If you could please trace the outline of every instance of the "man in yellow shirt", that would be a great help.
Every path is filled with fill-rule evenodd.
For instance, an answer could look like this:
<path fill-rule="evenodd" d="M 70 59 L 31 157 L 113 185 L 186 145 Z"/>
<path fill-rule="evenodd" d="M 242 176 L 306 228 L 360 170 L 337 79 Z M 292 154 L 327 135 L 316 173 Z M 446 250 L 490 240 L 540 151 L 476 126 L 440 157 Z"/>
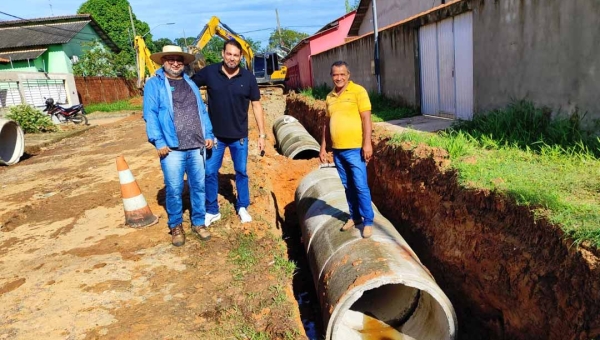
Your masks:
<path fill-rule="evenodd" d="M 368 186 L 366 165 L 372 157 L 373 151 L 371 140 L 371 104 L 366 90 L 361 86 L 350 81 L 350 71 L 347 63 L 343 61 L 338 61 L 332 64 L 330 74 L 335 87 L 328 95 L 326 99 L 327 111 L 327 118 L 323 126 L 320 153 L 320 159 L 323 164 L 327 162 L 326 142 L 328 132 L 331 136 L 334 161 L 346 193 L 346 198 L 349 206 L 350 218 L 342 227 L 341 231 L 346 231 L 356 226 L 363 225 L 363 237 L 368 239 L 372 234 L 372 230 L 374 214 L 371 204 L 370 190 Z"/>

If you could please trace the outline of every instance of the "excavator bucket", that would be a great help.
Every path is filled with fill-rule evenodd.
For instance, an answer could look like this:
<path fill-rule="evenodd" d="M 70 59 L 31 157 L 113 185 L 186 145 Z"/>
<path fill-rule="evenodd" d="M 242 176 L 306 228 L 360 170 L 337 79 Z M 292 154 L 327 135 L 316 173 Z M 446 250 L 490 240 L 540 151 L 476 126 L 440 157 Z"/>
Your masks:
<path fill-rule="evenodd" d="M 194 73 L 199 71 L 201 69 L 206 66 L 206 61 L 201 51 L 195 50 L 190 50 L 191 53 L 195 56 L 195 60 L 190 64 L 192 72 Z"/>

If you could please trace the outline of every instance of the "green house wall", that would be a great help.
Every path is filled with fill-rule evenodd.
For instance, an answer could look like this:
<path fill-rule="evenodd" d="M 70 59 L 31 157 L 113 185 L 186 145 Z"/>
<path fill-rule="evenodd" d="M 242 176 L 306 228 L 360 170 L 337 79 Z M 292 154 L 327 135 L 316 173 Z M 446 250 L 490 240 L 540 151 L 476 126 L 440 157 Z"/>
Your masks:
<path fill-rule="evenodd" d="M 50 45 L 44 53 L 34 60 L 16 61 L 12 63 L 0 63 L 0 71 L 31 72 L 64 73 L 73 73 L 73 66 L 71 60 L 72 56 L 76 55 L 80 58 L 84 51 L 86 43 L 91 43 L 95 40 L 101 41 L 101 39 L 89 24 L 88 24 L 66 44 L 58 45 Z"/>

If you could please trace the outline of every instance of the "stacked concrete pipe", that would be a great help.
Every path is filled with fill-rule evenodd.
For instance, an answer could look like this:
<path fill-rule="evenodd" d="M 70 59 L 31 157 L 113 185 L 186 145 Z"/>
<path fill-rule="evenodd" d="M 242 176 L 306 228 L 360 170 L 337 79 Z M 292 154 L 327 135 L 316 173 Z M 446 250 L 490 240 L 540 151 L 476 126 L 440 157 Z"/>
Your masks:
<path fill-rule="evenodd" d="M 22 129 L 15 121 L 4 119 L 0 119 L 0 165 L 12 165 L 17 163 L 23 155 L 24 151 L 24 134 Z"/>
<path fill-rule="evenodd" d="M 329 167 L 313 171 L 303 178 L 296 191 L 296 202 L 304 243 L 321 307 L 327 340 L 380 339 L 454 339 L 457 331 L 457 320 L 452 304 L 409 246 L 390 222 L 374 206 L 375 214 L 373 235 L 368 239 L 363 239 L 359 229 L 343 232 L 339 230 L 349 217 L 344 190 L 335 168 Z"/>
<path fill-rule="evenodd" d="M 320 149 L 320 145 L 297 120 L 293 116 L 284 115 L 275 120 L 273 124 L 273 128 L 277 141 L 278 146 L 282 154 L 291 159 L 308 159 L 320 156 L 319 155 Z"/>

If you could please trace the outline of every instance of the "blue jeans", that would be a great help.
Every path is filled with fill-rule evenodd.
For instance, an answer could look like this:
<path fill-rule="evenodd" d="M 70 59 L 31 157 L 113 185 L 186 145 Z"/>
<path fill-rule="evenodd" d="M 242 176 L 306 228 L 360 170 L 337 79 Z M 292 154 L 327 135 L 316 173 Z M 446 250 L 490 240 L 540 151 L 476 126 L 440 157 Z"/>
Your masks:
<path fill-rule="evenodd" d="M 250 202 L 249 195 L 249 182 L 247 173 L 248 143 L 248 137 L 241 139 L 219 139 L 215 144 L 212 149 L 207 150 L 206 175 L 206 209 L 209 214 L 216 214 L 219 212 L 218 197 L 219 184 L 218 177 L 218 173 L 222 163 L 225 149 L 229 148 L 234 166 L 237 195 L 237 200 L 235 206 L 236 212 L 240 208 L 247 208 Z"/>
<path fill-rule="evenodd" d="M 333 149 L 334 162 L 343 185 L 345 189 L 346 198 L 349 206 L 349 212 L 352 219 L 356 222 L 362 221 L 365 226 L 373 226 L 374 213 L 371 204 L 371 196 L 367 181 L 367 173 L 366 164 L 361 154 L 361 148 L 355 149 Z"/>
<path fill-rule="evenodd" d="M 163 173 L 166 190 L 166 208 L 168 216 L 168 227 L 172 229 L 183 222 L 182 216 L 183 212 L 182 195 L 184 187 L 184 173 L 187 174 L 187 179 L 191 204 L 191 221 L 193 226 L 198 226 L 205 225 L 205 165 L 203 153 L 203 149 L 192 149 L 180 151 L 174 149 L 165 157 L 160 160 L 161 166 Z"/>

